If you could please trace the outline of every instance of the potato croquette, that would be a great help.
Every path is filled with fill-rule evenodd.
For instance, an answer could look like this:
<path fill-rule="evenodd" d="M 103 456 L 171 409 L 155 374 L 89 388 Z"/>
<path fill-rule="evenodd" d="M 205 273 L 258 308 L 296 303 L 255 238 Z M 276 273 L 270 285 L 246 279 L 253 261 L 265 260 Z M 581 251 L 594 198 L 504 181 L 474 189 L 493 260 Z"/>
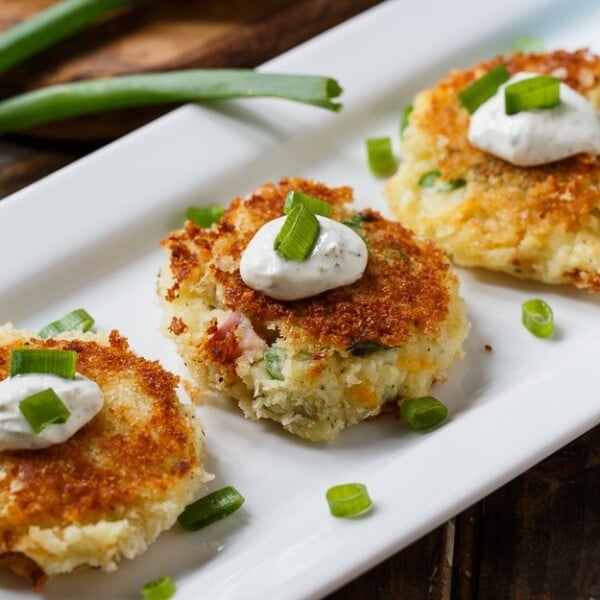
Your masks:
<path fill-rule="evenodd" d="M 389 221 L 370 209 L 356 213 L 345 206 L 352 201 L 352 190 L 347 187 L 332 188 L 302 179 L 284 179 L 277 185 L 269 182 L 245 199 L 236 198 L 219 222 L 206 230 L 189 221 L 162 242 L 169 258 L 159 277 L 159 292 L 165 308 L 165 324 L 190 372 L 203 390 L 222 392 L 236 399 L 247 418 L 276 420 L 289 432 L 311 441 L 332 441 L 343 428 L 380 413 L 386 403 L 396 403 L 402 398 L 426 395 L 434 381 L 444 380 L 449 366 L 462 355 L 462 347 L 468 328 L 464 303 L 458 294 L 459 283 L 442 250 L 429 241 L 419 241 L 399 223 Z M 299 300 L 285 301 L 273 299 L 247 286 L 240 277 L 239 264 L 242 253 L 258 229 L 267 222 L 282 216 L 285 197 L 289 190 L 300 190 L 333 205 L 333 219 L 352 223 L 367 245 L 370 256 L 363 277 L 354 283 Z"/>
<path fill-rule="evenodd" d="M 121 558 L 132 558 L 144 551 L 162 531 L 170 527 L 208 476 L 203 469 L 203 432 L 191 406 L 182 404 L 176 396 L 177 377 L 167 372 L 157 363 L 138 357 L 129 349 L 127 340 L 114 331 L 109 334 L 62 334 L 56 338 L 41 340 L 29 333 L 0 325 L 0 381 L 9 376 L 11 350 L 21 347 L 72 350 L 78 354 L 77 371 L 100 385 L 105 404 L 93 419 L 66 441 L 43 449 L 0 452 L 0 564 L 31 578 L 38 589 L 49 575 L 69 572 L 84 565 L 113 571 Z"/>
<path fill-rule="evenodd" d="M 504 272 L 517 277 L 555 284 L 567 283 L 596 292 L 600 292 L 600 156 L 583 153 L 552 163 L 531 167 L 515 166 L 476 148 L 467 139 L 470 115 L 458 100 L 458 92 L 503 61 L 511 75 L 521 71 L 554 75 L 588 99 L 596 107 L 600 106 L 600 58 L 581 50 L 576 52 L 559 51 L 534 55 L 516 54 L 507 59 L 499 57 L 464 71 L 454 71 L 432 88 L 417 94 L 402 141 L 403 160 L 397 173 L 388 183 L 386 193 L 393 214 L 419 235 L 426 236 L 440 244 L 456 264 L 469 267 L 481 267 Z M 437 170 L 440 174 L 434 185 L 424 186 L 422 177 Z"/>

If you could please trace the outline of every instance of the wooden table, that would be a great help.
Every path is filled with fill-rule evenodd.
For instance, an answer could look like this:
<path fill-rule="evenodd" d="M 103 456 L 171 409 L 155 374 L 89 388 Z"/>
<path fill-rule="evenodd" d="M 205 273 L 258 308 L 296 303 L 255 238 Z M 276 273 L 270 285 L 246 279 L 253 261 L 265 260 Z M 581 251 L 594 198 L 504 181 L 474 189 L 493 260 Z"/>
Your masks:
<path fill-rule="evenodd" d="M 476 599 L 557 600 L 600 599 L 600 428 L 594 429 L 434 531 L 329 596 L 329 600 L 355 599 L 368 600 Z M 252 67 L 378 3 L 378 0 L 267 0 L 257 3 L 211 0 L 158 2 L 147 2 L 141 7 L 118 15 L 3 76 L 2 95 L 59 81 L 116 73 L 195 66 L 243 66 Z M 0 199 L 81 157 L 115 137 L 143 123 L 161 111 L 129 111 L 38 130 L 35 135 L 6 137 L 0 140 Z M 55 0 L 3 0 L 0 4 L 0 30 L 50 4 Z"/>

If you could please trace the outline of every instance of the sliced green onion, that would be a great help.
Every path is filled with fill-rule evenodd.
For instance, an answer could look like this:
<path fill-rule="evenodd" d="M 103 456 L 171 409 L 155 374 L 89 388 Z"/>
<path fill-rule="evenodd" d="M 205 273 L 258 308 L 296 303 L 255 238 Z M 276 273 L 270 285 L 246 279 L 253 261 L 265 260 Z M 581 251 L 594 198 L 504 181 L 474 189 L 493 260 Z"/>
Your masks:
<path fill-rule="evenodd" d="M 435 398 L 431 396 L 425 396 L 416 398 L 406 399 L 401 402 L 400 407 L 401 414 L 411 428 L 418 430 L 429 429 L 437 425 L 445 419 L 448 413 L 447 407 Z"/>
<path fill-rule="evenodd" d="M 365 485 L 360 483 L 348 483 L 334 486 L 328 489 L 326 493 L 326 498 L 328 502 L 331 514 L 337 517 L 353 517 L 358 516 L 366 512 L 372 507 L 372 503 Z"/>
<path fill-rule="evenodd" d="M 31 395 L 22 400 L 19 404 L 19 409 L 27 421 L 34 432 L 38 435 L 47 425 L 54 424 L 61 424 L 66 422 L 70 415 L 70 411 L 61 400 L 59 396 L 50 387 L 37 393 Z"/>
<path fill-rule="evenodd" d="M 202 228 L 209 228 L 213 224 L 219 220 L 225 211 L 224 206 L 216 204 L 215 205 L 191 206 L 186 210 L 186 218 Z"/>
<path fill-rule="evenodd" d="M 511 50 L 525 54 L 531 54 L 544 52 L 544 44 L 541 38 L 528 35 L 522 35 L 516 37 L 511 47 Z"/>
<path fill-rule="evenodd" d="M 343 224 L 347 226 L 356 231 L 362 227 L 364 220 L 361 214 L 357 213 L 358 214 L 353 215 L 350 219 L 343 221 Z"/>
<path fill-rule="evenodd" d="M 510 74 L 504 64 L 500 64 L 459 92 L 458 97 L 463 106 L 472 114 L 476 111 L 478 107 L 492 97 L 497 92 L 498 88 L 510 78 Z"/>
<path fill-rule="evenodd" d="M 330 100 L 340 95 L 342 89 L 334 79 L 319 76 L 279 74 L 236 69 L 197 69 L 170 72 L 129 75 L 55 85 L 18 95 L 0 102 L 0 134 L 27 128 L 63 119 L 122 108 L 170 103 L 197 102 L 233 98 L 272 97 L 295 101 L 336 111 L 341 110 L 341 105 Z"/>
<path fill-rule="evenodd" d="M 356 342 L 348 346 L 347 350 L 354 356 L 362 356 L 370 354 L 377 351 L 386 350 L 392 347 L 372 341 L 359 341 L 361 342 Z"/>
<path fill-rule="evenodd" d="M 397 169 L 397 161 L 393 153 L 391 139 L 390 137 L 382 137 L 380 138 L 371 138 L 366 140 L 366 144 L 369 167 L 372 173 L 377 176 L 389 176 Z"/>
<path fill-rule="evenodd" d="M 313 196 L 296 190 L 291 190 L 286 196 L 283 212 L 287 214 L 291 213 L 299 204 L 302 204 L 315 215 L 320 215 L 326 217 L 331 217 L 333 209 L 332 205 Z"/>
<path fill-rule="evenodd" d="M 188 531 L 194 531 L 205 527 L 228 516 L 240 508 L 244 502 L 244 498 L 233 486 L 227 486 L 212 493 L 202 498 L 187 506 L 178 518 L 179 523 Z"/>
<path fill-rule="evenodd" d="M 443 192 L 452 191 L 466 186 L 466 180 L 462 178 L 455 179 L 444 182 L 437 186 L 437 191 Z"/>
<path fill-rule="evenodd" d="M 282 371 L 283 353 L 281 349 L 274 347 L 269 347 L 264 353 L 263 357 L 265 369 L 272 378 L 278 380 L 283 380 L 284 378 Z"/>
<path fill-rule="evenodd" d="M 148 582 L 142 587 L 141 592 L 144 600 L 167 600 L 172 597 L 173 597 L 177 589 L 175 584 L 170 576 L 162 576 Z"/>
<path fill-rule="evenodd" d="M 54 374 L 63 378 L 72 379 L 75 377 L 77 360 L 77 353 L 73 351 L 54 350 L 44 349 L 23 348 L 11 350 L 11 362 L 10 375 L 11 377 L 22 374 L 33 373 L 41 373 Z"/>
<path fill-rule="evenodd" d="M 540 75 L 515 82 L 505 88 L 505 111 L 508 116 L 523 111 L 535 109 L 546 109 L 551 108 L 559 104 L 560 100 L 560 80 L 550 75 Z"/>
<path fill-rule="evenodd" d="M 401 115 L 400 126 L 400 136 L 402 136 L 406 128 L 409 124 L 409 117 L 413 110 L 413 105 L 408 105 L 403 108 Z"/>
<path fill-rule="evenodd" d="M 440 170 L 436 169 L 431 171 L 430 171 L 421 176 L 418 183 L 422 187 L 433 187 L 438 179 L 441 175 Z"/>
<path fill-rule="evenodd" d="M 543 299 L 531 299 L 522 303 L 522 323 L 531 333 L 538 337 L 543 338 L 551 336 L 554 328 L 553 323 L 553 312 L 550 306 Z"/>
<path fill-rule="evenodd" d="M 132 3 L 135 0 L 66 0 L 58 3 L 9 29 L 0 36 L 0 73 L 1 73 L 48 47 L 67 37 L 91 23 L 112 9 Z"/>
<path fill-rule="evenodd" d="M 288 260 L 301 261 L 309 257 L 315 245 L 319 235 L 320 227 L 317 217 L 309 210 L 303 204 L 299 204 L 287 217 L 282 227 L 275 240 L 274 245 L 275 251 Z"/>
<path fill-rule="evenodd" d="M 45 326 L 38 332 L 38 336 L 43 339 L 52 337 L 62 332 L 78 330 L 82 332 L 88 331 L 94 325 L 94 319 L 83 309 L 77 309 L 65 315 L 58 320 L 52 322 Z"/>

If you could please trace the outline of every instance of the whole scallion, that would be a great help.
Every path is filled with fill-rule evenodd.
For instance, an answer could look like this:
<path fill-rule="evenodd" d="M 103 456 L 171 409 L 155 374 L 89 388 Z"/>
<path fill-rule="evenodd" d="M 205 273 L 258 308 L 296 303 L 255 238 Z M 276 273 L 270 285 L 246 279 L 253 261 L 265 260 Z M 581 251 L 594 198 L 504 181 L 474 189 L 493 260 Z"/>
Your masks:
<path fill-rule="evenodd" d="M 64 0 L 37 14 L 32 17 L 21 22 L 0 35 L 0 74 L 14 66 L 85 27 L 115 8 L 131 4 L 136 0 Z"/>
<path fill-rule="evenodd" d="M 129 75 L 51 86 L 9 98 L 0 102 L 0 134 L 19 130 L 60 120 L 114 109 L 170 103 L 197 102 L 234 98 L 271 97 L 290 100 L 337 111 L 342 105 L 331 100 L 341 94 L 342 89 L 334 79 L 320 76 L 266 73 L 240 69 L 194 69 L 171 72 Z"/>

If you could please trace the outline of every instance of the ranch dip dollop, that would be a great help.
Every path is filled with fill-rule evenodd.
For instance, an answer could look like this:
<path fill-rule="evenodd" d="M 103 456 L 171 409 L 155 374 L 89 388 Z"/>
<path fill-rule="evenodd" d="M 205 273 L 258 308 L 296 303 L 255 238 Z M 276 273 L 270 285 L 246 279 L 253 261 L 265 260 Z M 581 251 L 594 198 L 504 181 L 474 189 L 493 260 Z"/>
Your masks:
<path fill-rule="evenodd" d="M 316 295 L 327 290 L 350 284 L 360 279 L 367 265 L 368 253 L 366 245 L 362 238 L 349 227 L 339 222 L 323 216 L 317 216 L 320 226 L 319 236 L 310 256 L 305 261 L 295 261 L 287 260 L 278 254 L 273 247 L 275 239 L 287 217 L 283 216 L 268 222 L 259 229 L 243 253 L 240 264 L 240 273 L 243 280 L 248 286 L 278 300 L 295 300 Z"/>
<path fill-rule="evenodd" d="M 23 374 L 0 381 L 0 451 L 13 450 L 40 449 L 66 441 L 95 416 L 103 406 L 104 399 L 100 387 L 94 382 L 78 373 L 74 379 L 67 379 L 49 374 Z M 65 423 L 48 425 L 39 433 L 35 433 L 19 409 L 20 402 L 29 396 L 49 388 L 52 388 L 71 413 Z"/>
<path fill-rule="evenodd" d="M 564 83 L 560 82 L 560 103 L 553 108 L 528 110 L 511 115 L 506 115 L 505 111 L 504 88 L 511 83 L 536 76 L 536 73 L 520 72 L 515 75 L 499 88 L 496 94 L 484 103 L 471 115 L 468 136 L 470 143 L 481 149 L 518 166 L 533 166 L 553 162 L 580 153 L 600 154 L 600 120 L 596 108 L 583 96 Z"/>

